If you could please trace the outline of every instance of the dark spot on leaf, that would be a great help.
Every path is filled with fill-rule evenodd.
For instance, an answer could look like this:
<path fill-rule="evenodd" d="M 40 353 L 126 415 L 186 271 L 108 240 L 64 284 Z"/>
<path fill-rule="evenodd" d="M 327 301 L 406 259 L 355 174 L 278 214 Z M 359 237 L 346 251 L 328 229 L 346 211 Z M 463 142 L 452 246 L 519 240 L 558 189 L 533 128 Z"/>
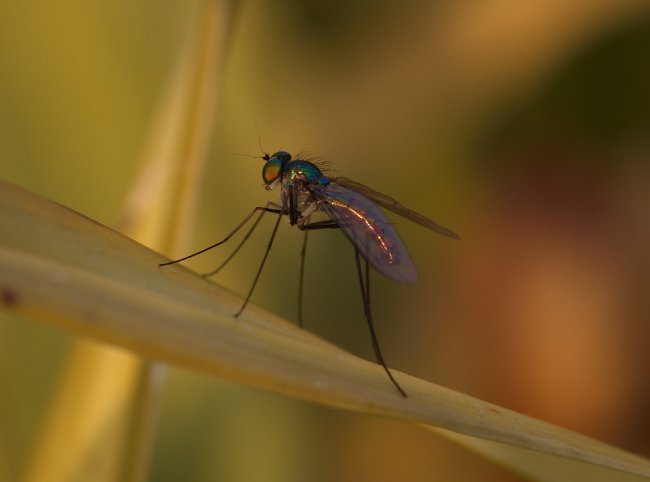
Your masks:
<path fill-rule="evenodd" d="M 11 289 L 3 286 L 0 290 L 0 302 L 3 306 L 10 307 L 14 306 L 17 302 L 17 295 L 15 291 Z"/>

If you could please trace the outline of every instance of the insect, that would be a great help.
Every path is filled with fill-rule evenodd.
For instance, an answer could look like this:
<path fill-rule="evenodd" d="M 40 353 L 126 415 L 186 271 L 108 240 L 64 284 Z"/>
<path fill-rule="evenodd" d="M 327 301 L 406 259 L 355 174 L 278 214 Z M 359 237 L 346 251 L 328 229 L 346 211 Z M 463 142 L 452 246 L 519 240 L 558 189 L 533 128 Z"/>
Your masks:
<path fill-rule="evenodd" d="M 273 213 L 277 216 L 269 242 L 253 282 L 243 304 L 235 317 L 241 314 L 249 302 L 269 254 L 281 220 L 286 214 L 291 225 L 296 226 L 305 233 L 302 246 L 298 303 L 298 318 L 302 327 L 302 292 L 305 256 L 308 234 L 311 230 L 340 229 L 354 246 L 355 261 L 364 310 L 377 363 L 381 365 L 392 383 L 403 397 L 407 396 L 390 371 L 382 355 L 374 325 L 370 304 L 369 269 L 370 264 L 385 276 L 401 283 L 415 283 L 417 279 L 417 270 L 398 234 L 379 206 L 392 211 L 440 234 L 456 239 L 461 239 L 455 232 L 404 206 L 392 198 L 346 177 L 326 177 L 317 163 L 301 159 L 293 159 L 289 152 L 279 151 L 271 155 L 265 154 L 262 158 L 265 162 L 261 173 L 267 191 L 280 187 L 280 202 L 255 207 L 232 232 L 221 241 L 185 257 L 164 263 L 159 266 L 171 265 L 191 258 L 225 243 L 258 213 L 258 217 L 240 243 L 231 254 L 218 268 L 204 276 L 214 275 L 228 263 L 249 237 L 265 213 Z M 312 221 L 312 215 L 325 214 L 325 219 Z M 366 263 L 362 269 L 362 258 Z"/>

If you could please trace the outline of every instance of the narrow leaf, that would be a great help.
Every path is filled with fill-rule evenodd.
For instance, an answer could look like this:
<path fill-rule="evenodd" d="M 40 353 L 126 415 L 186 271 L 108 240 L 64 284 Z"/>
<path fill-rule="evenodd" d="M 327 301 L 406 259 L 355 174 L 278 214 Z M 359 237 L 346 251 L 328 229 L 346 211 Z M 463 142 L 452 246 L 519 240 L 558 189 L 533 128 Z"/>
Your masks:
<path fill-rule="evenodd" d="M 400 396 L 377 365 L 353 356 L 254 306 L 240 320 L 232 317 L 242 299 L 180 266 L 158 267 L 164 258 L 143 246 L 70 210 L 7 184 L 0 184 L 0 302 L 7 309 L 82 335 L 116 344 L 147 356 L 227 379 L 326 405 L 426 424 L 477 437 L 649 477 L 650 461 L 601 442 L 395 371 L 396 378 L 408 394 L 407 400 Z"/>

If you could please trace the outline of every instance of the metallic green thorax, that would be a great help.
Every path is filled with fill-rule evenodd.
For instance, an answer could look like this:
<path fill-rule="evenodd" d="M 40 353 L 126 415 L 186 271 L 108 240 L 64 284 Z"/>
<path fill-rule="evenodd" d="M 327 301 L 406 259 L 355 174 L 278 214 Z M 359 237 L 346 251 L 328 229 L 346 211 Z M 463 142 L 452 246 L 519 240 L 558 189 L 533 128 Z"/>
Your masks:
<path fill-rule="evenodd" d="M 286 166 L 285 173 L 285 178 L 291 181 L 301 181 L 314 182 L 325 185 L 329 183 L 329 179 L 324 176 L 319 168 L 311 162 L 299 160 L 291 162 Z"/>
<path fill-rule="evenodd" d="M 266 162 L 263 168 L 262 175 L 264 181 L 268 189 L 272 189 L 276 182 L 283 178 L 283 183 L 299 181 L 310 183 L 316 183 L 322 185 L 328 185 L 331 181 L 322 174 L 321 170 L 314 164 L 308 161 L 300 160 L 292 161 L 290 153 L 283 151 L 279 151 L 270 156 L 265 156 Z"/>

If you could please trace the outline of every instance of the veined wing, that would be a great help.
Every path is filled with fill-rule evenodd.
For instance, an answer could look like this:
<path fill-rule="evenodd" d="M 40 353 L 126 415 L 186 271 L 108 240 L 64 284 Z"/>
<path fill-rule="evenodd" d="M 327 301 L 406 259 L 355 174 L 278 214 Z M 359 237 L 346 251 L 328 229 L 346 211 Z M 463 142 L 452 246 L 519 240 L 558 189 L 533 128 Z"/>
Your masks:
<path fill-rule="evenodd" d="M 440 225 L 423 215 L 406 207 L 394 199 L 369 187 L 345 177 L 336 177 L 332 181 L 342 186 L 358 193 L 362 194 L 381 206 L 409 219 L 419 224 L 440 234 L 456 239 L 460 239 L 459 235 L 450 229 Z"/>
<path fill-rule="evenodd" d="M 407 251 L 405 246 L 381 209 L 372 201 L 362 194 L 335 183 L 313 190 L 312 194 L 318 201 L 323 210 L 338 224 L 340 228 L 369 263 L 386 276 L 399 282 L 406 283 L 414 283 L 417 279 L 417 270 Z"/>

